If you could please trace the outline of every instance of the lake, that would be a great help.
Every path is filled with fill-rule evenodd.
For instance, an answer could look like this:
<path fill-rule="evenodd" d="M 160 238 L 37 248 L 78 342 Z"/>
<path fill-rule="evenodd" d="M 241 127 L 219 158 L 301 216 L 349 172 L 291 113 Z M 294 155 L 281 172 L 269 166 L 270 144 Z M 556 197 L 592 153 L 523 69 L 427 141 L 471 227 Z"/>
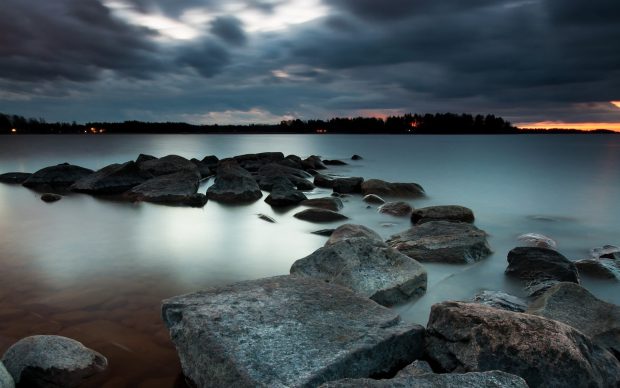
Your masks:
<path fill-rule="evenodd" d="M 248 206 L 225 206 L 211 201 L 202 209 L 115 202 L 76 193 L 50 205 L 41 201 L 38 194 L 20 186 L 0 184 L 0 353 L 22 337 L 37 334 L 57 334 L 72 337 L 109 357 L 109 371 L 89 381 L 87 386 L 118 387 L 183 387 L 178 359 L 160 316 L 161 299 L 225 283 L 288 273 L 291 264 L 322 246 L 327 239 L 310 232 L 339 224 L 312 224 L 291 217 L 298 210 L 274 211 L 262 199 Z M 507 251 L 519 245 L 516 236 L 530 232 L 542 233 L 557 240 L 559 252 L 574 260 L 588 257 L 590 249 L 607 244 L 620 245 L 620 135 L 409 136 L 285 135 L 182 135 L 58 136 L 0 136 L 0 173 L 14 171 L 33 172 L 46 166 L 67 162 L 96 170 L 106 165 L 135 159 L 141 153 L 163 156 L 173 153 L 189 158 L 214 154 L 221 158 L 247 153 L 279 151 L 304 157 L 315 154 L 327 159 L 345 159 L 349 165 L 332 167 L 328 173 L 422 184 L 429 197 L 409 202 L 415 207 L 448 204 L 464 205 L 474 210 L 477 226 L 488 232 L 493 255 L 474 265 L 425 264 L 429 275 L 428 293 L 416 301 L 395 308 L 404 319 L 425 325 L 432 304 L 449 299 L 468 299 L 482 289 L 502 290 L 522 296 L 521 284 L 504 277 Z M 349 197 L 342 211 L 354 223 L 366 225 L 386 238 L 411 226 L 409 220 L 377 213 L 358 197 Z M 620 284 L 583 277 L 583 284 L 599 298 L 620 305 Z M 309 198 L 330 195 L 325 188 L 308 193 Z M 273 225 L 256 217 L 261 212 L 277 220 Z M 362 155 L 362 160 L 350 161 L 352 154 Z M 204 182 L 201 193 L 212 183 Z"/>

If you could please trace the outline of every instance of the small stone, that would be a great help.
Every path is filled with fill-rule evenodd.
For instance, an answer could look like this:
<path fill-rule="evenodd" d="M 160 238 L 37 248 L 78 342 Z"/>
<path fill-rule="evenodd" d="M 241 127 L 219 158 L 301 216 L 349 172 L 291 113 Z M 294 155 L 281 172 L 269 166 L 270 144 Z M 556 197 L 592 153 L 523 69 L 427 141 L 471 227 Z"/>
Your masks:
<path fill-rule="evenodd" d="M 276 223 L 276 222 L 273 218 L 268 216 L 264 214 L 258 214 L 258 218 L 268 222 L 271 223 Z"/>
<path fill-rule="evenodd" d="M 345 220 L 349 218 L 336 212 L 329 210 L 316 208 L 312 208 L 294 214 L 294 217 L 304 221 L 317 222 L 331 222 Z"/>
<path fill-rule="evenodd" d="M 391 215 L 397 217 L 408 217 L 411 213 L 413 209 L 408 203 L 400 201 L 396 202 L 389 202 L 382 205 L 378 208 L 378 211 L 383 214 Z"/>
<path fill-rule="evenodd" d="M 62 199 L 62 195 L 57 194 L 53 193 L 45 193 L 40 196 L 41 200 L 45 202 L 50 203 L 58 201 Z"/>
<path fill-rule="evenodd" d="M 363 197 L 363 201 L 367 203 L 378 204 L 384 204 L 386 201 L 384 199 L 377 195 L 373 194 L 369 194 Z"/>

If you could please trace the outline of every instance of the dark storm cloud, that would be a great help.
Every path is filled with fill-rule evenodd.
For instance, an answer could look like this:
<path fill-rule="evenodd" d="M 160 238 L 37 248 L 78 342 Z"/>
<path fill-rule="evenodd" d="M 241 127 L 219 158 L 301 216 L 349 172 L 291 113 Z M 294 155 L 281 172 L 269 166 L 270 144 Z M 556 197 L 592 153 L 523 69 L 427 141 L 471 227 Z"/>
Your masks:
<path fill-rule="evenodd" d="M 216 43 L 209 41 L 207 41 L 196 47 L 191 47 L 184 53 L 179 56 L 178 62 L 182 65 L 186 65 L 192 68 L 204 77 L 208 78 L 212 77 L 221 72 L 224 67 L 230 63 L 231 59 L 230 53 L 222 46 Z"/>
<path fill-rule="evenodd" d="M 211 31 L 212 33 L 226 42 L 233 45 L 242 45 L 246 43 L 247 39 L 242 23 L 238 18 L 231 16 L 226 17 L 217 17 L 211 24 Z"/>

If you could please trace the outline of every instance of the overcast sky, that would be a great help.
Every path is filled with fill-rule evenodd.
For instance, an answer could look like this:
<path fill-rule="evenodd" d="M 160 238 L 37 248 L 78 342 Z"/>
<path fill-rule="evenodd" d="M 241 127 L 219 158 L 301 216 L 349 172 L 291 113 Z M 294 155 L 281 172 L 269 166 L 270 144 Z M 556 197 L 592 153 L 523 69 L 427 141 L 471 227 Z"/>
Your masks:
<path fill-rule="evenodd" d="M 335 116 L 377 116 L 416 112 L 462 112 L 499 114 L 515 123 L 550 121 L 577 122 L 620 122 L 620 85 L 620 0 L 177 0 L 4 0 L 0 17 L 0 112 L 43 118 L 49 121 L 118 121 L 127 119 L 205 123 L 277 122 L 289 118 L 327 118 Z"/>

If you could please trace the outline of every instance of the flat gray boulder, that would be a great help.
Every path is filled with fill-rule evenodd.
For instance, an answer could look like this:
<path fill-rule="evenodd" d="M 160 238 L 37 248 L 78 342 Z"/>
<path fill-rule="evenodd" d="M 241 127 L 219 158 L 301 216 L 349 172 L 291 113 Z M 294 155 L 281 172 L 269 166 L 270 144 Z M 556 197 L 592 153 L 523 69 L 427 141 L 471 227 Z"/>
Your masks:
<path fill-rule="evenodd" d="M 35 189 L 65 189 L 67 188 L 77 181 L 93 173 L 93 170 L 73 165 L 66 163 L 44 168 L 34 173 L 22 183 L 23 186 Z"/>
<path fill-rule="evenodd" d="M 445 205 L 441 206 L 431 206 L 412 210 L 411 219 L 412 223 L 419 224 L 431 221 L 441 221 L 439 220 L 473 223 L 475 218 L 472 210 L 463 206 L 453 205 Z"/>
<path fill-rule="evenodd" d="M 61 387 L 65 388 L 78 387 L 86 378 L 103 371 L 107 368 L 107 361 L 105 357 L 97 352 L 84 346 L 79 342 L 69 338 L 52 335 L 37 335 L 22 339 L 10 347 L 2 357 L 2 361 L 18 387 Z"/>
<path fill-rule="evenodd" d="M 398 304 L 425 293 L 427 285 L 427 274 L 425 268 L 417 261 L 391 248 L 385 246 L 382 241 L 378 243 L 370 239 L 359 237 L 345 240 L 320 248 L 310 255 L 294 262 L 290 270 L 291 275 L 310 277 L 321 280 L 325 282 L 338 284 L 351 289 L 358 294 L 371 299 L 380 304 L 387 306 Z"/>
<path fill-rule="evenodd" d="M 343 287 L 309 278 L 288 276 L 277 277 L 249 281 L 163 300 L 162 315 L 178 352 L 185 376 L 201 387 L 315 387 L 325 382 L 345 378 L 360 378 L 394 371 L 422 356 L 424 329 L 420 326 L 403 323 L 396 313 Z"/>
<path fill-rule="evenodd" d="M 143 172 L 156 176 L 167 175 L 185 171 L 188 171 L 200 174 L 200 172 L 197 166 L 189 160 L 183 157 L 176 155 L 168 155 L 164 157 L 143 161 L 137 164 Z"/>
<path fill-rule="evenodd" d="M 553 286 L 532 303 L 527 311 L 527 313 L 541 316 L 561 322 L 577 329 L 591 338 L 594 343 L 606 349 L 620 359 L 620 307 L 600 300 L 584 288 L 577 284 L 569 282 L 562 282 Z"/>
<path fill-rule="evenodd" d="M 332 222 L 344 220 L 349 219 L 344 215 L 330 210 L 317 208 L 313 208 L 304 210 L 293 215 L 294 217 L 305 221 L 321 223 L 324 222 Z"/>
<path fill-rule="evenodd" d="M 12 172 L 8 173 L 0 174 L 0 183 L 17 184 L 21 184 L 25 181 L 32 175 L 31 173 Z"/>
<path fill-rule="evenodd" d="M 9 372 L 8 372 L 4 366 L 4 365 L 0 360 L 0 388 L 14 388 L 15 384 L 13 379 Z"/>
<path fill-rule="evenodd" d="M 367 227 L 362 225 L 350 224 L 344 224 L 335 229 L 330 235 L 330 237 L 324 246 L 332 245 L 338 242 L 354 238 L 358 238 L 363 237 L 372 240 L 376 243 L 386 246 L 384 242 L 382 237 L 377 233 L 371 229 Z"/>
<path fill-rule="evenodd" d="M 153 175 L 140 169 L 137 163 L 132 161 L 122 164 L 113 164 L 105 167 L 75 182 L 70 188 L 73 191 L 99 195 L 113 195 L 123 193 L 143 183 L 154 176 Z"/>
<path fill-rule="evenodd" d="M 197 193 L 200 179 L 200 174 L 196 171 L 183 171 L 177 173 L 155 177 L 133 188 L 125 194 L 126 198 L 136 201 L 142 201 L 165 204 L 173 204 L 203 207 L 207 200 L 205 195 Z"/>
<path fill-rule="evenodd" d="M 564 282 L 565 281 L 579 283 L 579 277 L 577 269 L 574 263 L 555 250 L 537 247 L 518 247 L 511 250 L 507 256 L 508 265 L 505 273 L 509 276 L 536 283 L 542 283 L 552 281 Z"/>
<path fill-rule="evenodd" d="M 338 198 L 334 197 L 324 197 L 320 198 L 315 198 L 304 200 L 300 205 L 309 207 L 320 208 L 329 210 L 334 211 L 338 211 L 342 209 L 343 205 L 342 201 Z"/>
<path fill-rule="evenodd" d="M 609 352 L 595 344 L 585 335 L 573 328 L 562 323 L 533 315 L 502 310 L 474 303 L 450 302 L 443 302 L 432 306 L 427 328 L 426 345 L 426 360 L 444 372 L 457 373 L 499 370 L 522 377 L 530 387 L 617 387 L 620 383 L 620 363 Z"/>
<path fill-rule="evenodd" d="M 468 223 L 441 221 L 430 221 L 420 225 L 416 225 L 409 229 L 393 236 L 386 241 L 388 245 L 409 256 L 419 261 L 426 262 L 436 262 L 460 264 L 476 262 L 492 253 L 486 238 L 487 234 L 483 231 Z"/>
<path fill-rule="evenodd" d="M 236 204 L 246 203 L 255 201 L 262 197 L 262 193 L 257 183 L 249 172 L 241 167 L 235 162 L 223 162 L 218 166 L 216 177 L 213 185 L 208 188 L 207 193 L 207 197 L 212 200 L 225 203 Z"/>
<path fill-rule="evenodd" d="M 371 179 L 364 181 L 361 185 L 361 191 L 363 195 L 374 194 L 379 196 L 407 198 L 415 198 L 424 197 L 425 195 L 424 189 L 418 183 L 394 183 L 376 179 Z"/>
<path fill-rule="evenodd" d="M 527 302 L 523 299 L 506 293 L 501 291 L 494 291 L 486 290 L 476 294 L 473 299 L 473 302 L 478 303 L 492 307 L 515 312 L 523 312 L 527 310 L 528 306 Z"/>

